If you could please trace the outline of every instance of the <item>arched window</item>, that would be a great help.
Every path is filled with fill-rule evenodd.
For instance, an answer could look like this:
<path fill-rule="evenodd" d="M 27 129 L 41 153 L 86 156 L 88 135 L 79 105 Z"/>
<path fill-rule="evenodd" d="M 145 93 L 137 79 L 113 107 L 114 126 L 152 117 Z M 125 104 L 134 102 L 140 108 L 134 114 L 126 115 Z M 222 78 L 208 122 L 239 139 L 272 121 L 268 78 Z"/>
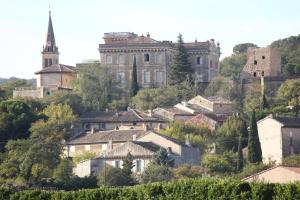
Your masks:
<path fill-rule="evenodd" d="M 150 56 L 147 52 L 147 54 L 144 54 L 144 60 L 145 62 L 149 62 L 150 58 Z"/>

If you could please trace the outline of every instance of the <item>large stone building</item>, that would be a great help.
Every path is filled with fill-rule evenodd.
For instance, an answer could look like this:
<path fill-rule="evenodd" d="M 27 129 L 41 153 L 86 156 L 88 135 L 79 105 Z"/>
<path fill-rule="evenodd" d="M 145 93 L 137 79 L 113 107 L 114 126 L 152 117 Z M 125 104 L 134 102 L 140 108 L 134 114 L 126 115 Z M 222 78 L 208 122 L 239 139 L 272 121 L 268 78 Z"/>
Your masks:
<path fill-rule="evenodd" d="M 37 76 L 37 87 L 32 89 L 24 88 L 18 88 L 14 90 L 13 95 L 15 97 L 20 96 L 24 97 L 27 96 L 35 98 L 42 98 L 49 95 L 54 92 L 60 90 L 72 90 L 72 81 L 76 79 L 76 72 L 74 67 L 62 64 L 59 64 L 59 55 L 58 48 L 56 44 L 55 39 L 53 27 L 51 15 L 51 12 L 49 12 L 49 17 L 47 34 L 45 43 L 42 50 L 42 69 L 34 74 L 38 75 Z"/>
<path fill-rule="evenodd" d="M 129 32 L 115 32 L 111 33 L 105 33 L 103 38 L 105 43 L 103 44 L 99 44 L 100 60 L 101 64 L 108 66 L 122 87 L 127 88 L 129 87 L 130 83 L 134 57 L 136 57 L 137 65 L 137 71 L 138 75 L 137 79 L 140 87 L 146 88 L 149 87 L 159 87 L 167 84 L 167 79 L 168 67 L 170 66 L 173 53 L 175 49 L 175 44 L 170 41 L 157 41 L 151 38 L 149 34 L 145 36 L 139 36 L 136 34 Z M 219 73 L 219 64 L 220 50 L 219 43 L 215 44 L 214 40 L 213 39 L 203 42 L 199 42 L 197 41 L 189 43 L 184 43 L 190 57 L 190 61 L 196 77 L 196 82 L 208 82 Z"/>
<path fill-rule="evenodd" d="M 280 75 L 281 73 L 281 55 L 278 49 L 273 48 L 269 47 L 261 48 L 250 47 L 247 51 L 247 62 L 243 69 L 242 74 L 245 77 L 259 77 L 263 76 L 268 77 L 275 77 Z"/>

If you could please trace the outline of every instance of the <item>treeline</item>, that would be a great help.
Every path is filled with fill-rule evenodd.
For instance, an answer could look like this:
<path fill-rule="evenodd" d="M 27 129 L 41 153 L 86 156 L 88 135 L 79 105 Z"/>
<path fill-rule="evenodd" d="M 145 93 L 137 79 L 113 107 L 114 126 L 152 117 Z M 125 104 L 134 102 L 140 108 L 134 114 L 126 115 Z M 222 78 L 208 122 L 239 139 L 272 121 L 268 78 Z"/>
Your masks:
<path fill-rule="evenodd" d="M 17 192 L 7 188 L 0 188 L 0 199 L 20 200 L 18 199 L 27 200 L 37 200 L 41 199 L 45 200 L 56 199 L 68 199 L 77 200 L 87 199 L 91 200 L 106 199 L 112 200 L 117 199 L 128 199 L 135 200 L 142 199 L 146 200 L 155 199 L 180 199 L 207 200 L 214 200 L 218 199 L 229 200 L 235 199 L 244 200 L 249 199 L 258 200 L 281 199 L 292 200 L 300 198 L 300 183 L 290 184 L 274 184 L 252 183 L 243 182 L 232 179 L 203 179 L 185 179 L 170 183 L 162 182 L 136 186 L 116 188 L 102 187 L 95 189 L 89 189 L 74 191 L 58 191 L 30 190 Z"/>

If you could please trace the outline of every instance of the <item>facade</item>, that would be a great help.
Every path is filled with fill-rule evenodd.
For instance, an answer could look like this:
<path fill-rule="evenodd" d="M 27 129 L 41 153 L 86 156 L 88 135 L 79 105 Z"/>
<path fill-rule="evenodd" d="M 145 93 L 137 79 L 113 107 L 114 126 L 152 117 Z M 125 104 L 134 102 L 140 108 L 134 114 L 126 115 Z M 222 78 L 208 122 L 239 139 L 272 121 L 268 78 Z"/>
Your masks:
<path fill-rule="evenodd" d="M 261 145 L 263 161 L 264 163 L 268 163 L 270 161 L 274 161 L 278 164 L 282 164 L 283 158 L 292 155 L 296 154 L 300 154 L 300 118 L 290 117 L 277 117 L 270 115 L 265 118 L 257 122 L 258 130 L 259 137 Z"/>
<path fill-rule="evenodd" d="M 182 121 L 187 123 L 196 124 L 205 124 L 213 130 L 219 125 L 223 123 L 229 115 L 230 116 L 234 111 L 234 104 L 230 101 L 221 97 L 212 96 L 210 97 L 203 97 L 199 95 L 188 101 L 184 101 L 175 105 L 174 107 L 168 108 L 157 108 L 153 110 L 154 116 L 162 118 L 171 121 Z"/>
<path fill-rule="evenodd" d="M 170 64 L 173 52 L 174 52 L 175 44 L 169 41 L 157 41 L 151 38 L 149 34 L 146 36 L 139 36 L 136 34 L 128 32 L 114 32 L 112 33 L 105 33 L 103 38 L 105 43 L 103 44 L 99 44 L 100 60 L 101 64 L 108 66 L 112 73 L 123 88 L 128 88 L 130 84 L 132 67 L 133 67 L 133 58 L 136 57 L 138 78 L 137 76 L 138 83 L 141 88 L 154 87 L 162 86 L 167 84 L 167 74 Z M 198 42 L 186 43 L 184 44 L 190 56 L 190 60 L 195 73 L 197 82 L 208 82 L 218 74 L 219 69 L 220 45 L 215 43 L 213 39 L 205 42 Z"/>
<path fill-rule="evenodd" d="M 127 111 L 100 111 L 84 113 L 80 116 L 79 122 L 81 128 L 88 130 L 94 129 L 99 130 L 111 130 L 117 127 L 126 126 L 141 126 L 145 125 L 151 128 L 161 128 L 165 127 L 168 121 L 158 117 L 154 117 L 151 112 L 147 113 L 142 112 L 134 109 L 129 108 Z"/>
<path fill-rule="evenodd" d="M 279 183 L 283 184 L 295 182 L 299 182 L 300 180 L 300 168 L 298 167 L 297 167 L 278 166 L 271 168 L 255 174 L 243 179 L 243 180 L 248 182 L 252 182 L 257 181 L 255 182 L 274 183 Z"/>
<path fill-rule="evenodd" d="M 55 39 L 53 27 L 52 23 L 51 12 L 49 12 L 48 31 L 47 30 L 46 42 L 43 47 L 42 54 L 42 69 L 35 73 L 37 77 L 37 88 L 25 89 L 27 88 L 17 88 L 13 93 L 14 97 L 20 96 L 25 97 L 27 96 L 35 98 L 42 98 L 46 96 L 50 95 L 54 92 L 60 90 L 72 90 L 72 83 L 77 77 L 75 68 L 67 65 L 59 64 L 59 55 L 58 48 L 56 44 Z"/>
<path fill-rule="evenodd" d="M 268 76 L 274 77 L 279 76 L 281 73 L 281 55 L 278 49 L 272 48 L 271 47 L 261 48 L 249 47 L 247 53 L 247 62 L 243 69 L 242 73 L 244 77 L 262 77 L 260 76 L 270 77 Z"/>
<path fill-rule="evenodd" d="M 151 161 L 153 156 L 160 148 L 165 148 L 168 152 L 169 156 L 173 158 L 176 166 L 183 164 L 187 164 L 196 165 L 200 164 L 200 152 L 198 148 L 191 147 L 190 145 L 172 138 L 165 136 L 153 131 L 148 131 L 142 136 L 126 142 L 121 145 L 117 146 L 110 150 L 103 152 L 101 156 L 81 162 L 74 169 L 74 173 L 80 177 L 98 174 L 105 166 L 109 166 L 121 168 L 123 164 L 122 161 L 126 156 L 129 151 L 133 157 L 134 168 L 132 170 L 136 173 L 142 173 Z"/>

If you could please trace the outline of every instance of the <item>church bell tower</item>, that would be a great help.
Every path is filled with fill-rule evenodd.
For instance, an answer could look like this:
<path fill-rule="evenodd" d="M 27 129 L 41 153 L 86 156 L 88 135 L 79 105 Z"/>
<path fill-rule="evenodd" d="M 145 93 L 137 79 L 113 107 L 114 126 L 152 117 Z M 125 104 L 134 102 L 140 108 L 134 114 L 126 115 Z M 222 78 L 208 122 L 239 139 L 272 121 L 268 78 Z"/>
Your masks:
<path fill-rule="evenodd" d="M 52 22 L 51 15 L 51 11 L 49 11 L 49 15 L 48 28 L 47 33 L 46 42 L 43 46 L 42 57 L 42 65 L 43 69 L 49 67 L 50 67 L 53 65 L 59 64 L 59 56 L 58 47 L 56 46 L 55 39 Z"/>

